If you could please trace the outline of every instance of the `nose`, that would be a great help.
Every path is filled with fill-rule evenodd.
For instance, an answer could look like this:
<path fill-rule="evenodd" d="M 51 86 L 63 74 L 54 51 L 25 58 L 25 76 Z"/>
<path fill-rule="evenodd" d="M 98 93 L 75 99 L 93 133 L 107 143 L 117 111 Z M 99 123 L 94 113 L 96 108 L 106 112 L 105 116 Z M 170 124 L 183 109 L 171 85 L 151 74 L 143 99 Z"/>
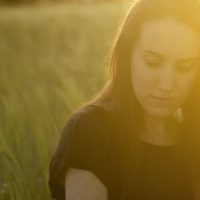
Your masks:
<path fill-rule="evenodd" d="M 167 66 L 163 66 L 163 69 L 162 67 L 159 74 L 159 78 L 158 89 L 162 91 L 163 92 L 168 93 L 172 92 L 174 87 L 175 81 L 175 76 L 174 71 L 172 65 L 165 65 Z"/>

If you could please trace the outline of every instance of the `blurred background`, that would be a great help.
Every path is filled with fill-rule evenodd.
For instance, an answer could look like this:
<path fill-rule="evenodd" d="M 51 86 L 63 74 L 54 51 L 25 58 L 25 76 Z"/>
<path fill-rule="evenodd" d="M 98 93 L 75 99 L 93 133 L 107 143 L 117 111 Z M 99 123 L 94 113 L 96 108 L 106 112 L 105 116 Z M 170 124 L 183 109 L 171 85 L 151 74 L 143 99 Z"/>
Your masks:
<path fill-rule="evenodd" d="M 67 118 L 77 107 L 88 100 L 104 85 L 107 78 L 107 55 L 116 31 L 121 19 L 131 1 L 124 0 L 15 0 L 0 0 L 0 138 L 0 200 L 46 200 L 50 199 L 50 193 L 48 187 L 48 167 L 50 159 L 58 143 L 60 137 L 60 133 Z"/>

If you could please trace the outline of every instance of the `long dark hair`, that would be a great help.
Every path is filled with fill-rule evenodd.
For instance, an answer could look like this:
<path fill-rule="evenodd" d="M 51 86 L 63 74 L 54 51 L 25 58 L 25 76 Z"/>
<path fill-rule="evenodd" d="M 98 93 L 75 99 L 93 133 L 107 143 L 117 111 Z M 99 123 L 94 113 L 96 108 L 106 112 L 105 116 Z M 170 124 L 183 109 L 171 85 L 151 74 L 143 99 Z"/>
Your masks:
<path fill-rule="evenodd" d="M 144 122 L 142 118 L 141 107 L 136 98 L 133 92 L 131 84 L 130 61 L 131 51 L 134 47 L 135 41 L 137 40 L 140 33 L 140 29 L 141 25 L 148 21 L 166 17 L 170 17 L 174 19 L 185 23 L 198 32 L 200 37 L 200 4 L 198 0 L 139 0 L 133 2 L 118 30 L 111 49 L 110 54 L 109 63 L 110 77 L 104 88 L 88 103 L 91 104 L 97 104 L 103 107 L 112 113 L 113 119 L 118 122 L 114 124 L 120 124 L 118 134 L 114 135 L 113 137 L 119 138 L 119 147 L 124 155 L 125 165 L 129 165 L 128 161 L 134 152 L 133 148 L 134 144 L 134 135 L 137 133 Z M 200 138 L 200 114 L 199 110 L 200 98 L 200 76 L 199 76 L 191 96 L 183 106 L 182 110 L 184 118 L 184 122 L 182 126 L 182 149 L 188 156 L 191 160 L 191 171 L 194 177 L 194 181 L 196 181 L 198 164 L 200 159 Z"/>

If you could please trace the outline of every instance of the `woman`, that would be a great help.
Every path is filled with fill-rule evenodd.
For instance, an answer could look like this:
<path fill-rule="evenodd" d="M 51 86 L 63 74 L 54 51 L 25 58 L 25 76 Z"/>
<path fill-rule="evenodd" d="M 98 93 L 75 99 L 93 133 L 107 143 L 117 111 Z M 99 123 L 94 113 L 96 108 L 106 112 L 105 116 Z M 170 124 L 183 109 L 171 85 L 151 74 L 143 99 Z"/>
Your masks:
<path fill-rule="evenodd" d="M 64 128 L 60 142 L 50 164 L 50 175 L 49 184 L 52 196 L 57 200 L 65 199 L 70 200 L 92 200 L 96 199 L 103 200 L 152 200 L 178 200 L 193 200 L 199 199 L 198 193 L 200 149 L 199 120 L 200 86 L 199 71 L 200 41 L 200 3 L 196 0 L 139 0 L 134 2 L 120 28 L 116 37 L 111 54 L 109 63 L 111 78 L 99 95 L 71 115 Z"/>

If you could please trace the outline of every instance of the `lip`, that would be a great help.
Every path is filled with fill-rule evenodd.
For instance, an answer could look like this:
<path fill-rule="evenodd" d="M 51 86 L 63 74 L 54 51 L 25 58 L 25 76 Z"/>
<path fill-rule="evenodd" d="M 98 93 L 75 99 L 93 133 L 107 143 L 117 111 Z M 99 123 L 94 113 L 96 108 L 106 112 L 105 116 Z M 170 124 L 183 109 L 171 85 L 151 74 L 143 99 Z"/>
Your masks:
<path fill-rule="evenodd" d="M 176 100 L 174 98 L 166 97 L 154 96 L 152 95 L 151 97 L 158 100 L 165 101 L 171 101 Z"/>
<path fill-rule="evenodd" d="M 151 96 L 151 98 L 153 102 L 153 104 L 159 106 L 169 107 L 173 106 L 172 107 L 176 105 L 176 103 L 175 98 L 167 97 L 153 96 Z"/>

